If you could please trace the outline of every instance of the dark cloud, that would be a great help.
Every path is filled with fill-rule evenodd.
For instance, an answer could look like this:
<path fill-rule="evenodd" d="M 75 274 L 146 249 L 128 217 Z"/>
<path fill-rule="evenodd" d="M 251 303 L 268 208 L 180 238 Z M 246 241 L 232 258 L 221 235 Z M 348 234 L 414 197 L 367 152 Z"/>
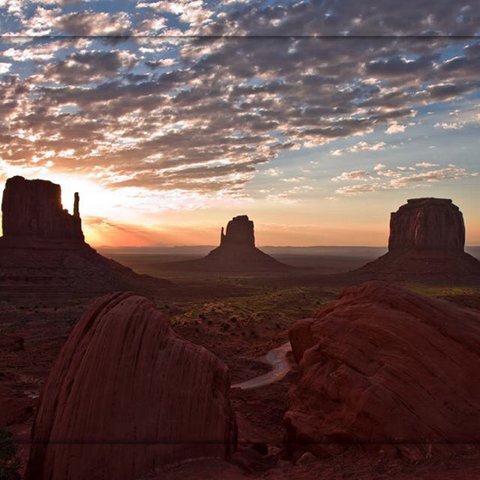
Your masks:
<path fill-rule="evenodd" d="M 126 52 L 114 51 L 84 51 L 71 54 L 61 61 L 49 65 L 44 69 L 43 74 L 44 79 L 49 80 L 54 80 L 63 84 L 73 85 L 85 83 L 100 79 L 104 81 L 107 78 L 117 75 L 122 68 L 132 68 L 136 62 L 135 56 Z"/>

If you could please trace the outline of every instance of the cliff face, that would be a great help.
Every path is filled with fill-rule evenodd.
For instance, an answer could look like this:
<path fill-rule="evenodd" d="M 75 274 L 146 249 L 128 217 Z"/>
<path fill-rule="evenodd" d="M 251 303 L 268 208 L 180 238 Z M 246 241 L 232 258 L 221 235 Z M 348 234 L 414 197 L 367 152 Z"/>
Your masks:
<path fill-rule="evenodd" d="M 2 206 L 2 217 L 3 237 L 8 238 L 24 238 L 48 240 L 61 240 L 84 241 L 79 210 L 79 195 L 75 194 L 74 205 L 74 215 L 69 214 L 63 207 L 61 201 L 61 186 L 48 181 L 42 180 L 27 180 L 17 175 L 7 180 L 3 195 Z"/>
<path fill-rule="evenodd" d="M 255 247 L 254 228 L 254 223 L 245 215 L 235 217 L 230 221 L 228 222 L 225 235 L 222 227 L 220 246 L 230 245 L 245 246 Z"/>
<path fill-rule="evenodd" d="M 448 199 L 421 198 L 417 199 L 411 199 L 396 212 L 391 214 L 390 226 L 389 251 L 402 250 L 442 250 L 463 251 L 465 242 L 465 228 L 463 216 L 458 207 Z"/>
<path fill-rule="evenodd" d="M 475 258 L 464 252 L 465 236 L 465 227 L 462 213 L 456 205 L 449 199 L 427 198 L 419 198 L 409 200 L 395 212 L 391 214 L 390 225 L 389 250 L 386 254 L 371 262 L 355 272 L 370 278 L 385 278 L 399 280 L 410 278 L 415 279 L 420 277 L 435 280 L 463 280 L 478 278 L 480 274 L 480 262 Z"/>
<path fill-rule="evenodd" d="M 347 289 L 338 300 L 328 305 L 312 319 L 296 322 L 289 333 L 292 348 L 301 369 L 297 382 L 290 391 L 290 401 L 285 420 L 290 447 L 294 450 L 327 451 L 348 443 L 385 444 L 416 444 L 422 449 L 446 443 L 477 443 L 480 439 L 480 385 L 477 380 L 480 367 L 480 312 L 460 307 L 447 301 L 426 297 L 380 282 L 369 282 Z"/>
<path fill-rule="evenodd" d="M 134 480 L 143 477 L 160 465 L 197 457 L 224 457 L 230 454 L 236 443 L 236 421 L 229 401 L 230 381 L 226 365 L 210 352 L 175 335 L 165 317 L 145 298 L 128 293 L 116 293 L 99 299 L 88 309 L 70 334 L 53 367 L 42 392 L 32 434 L 32 445 L 27 475 L 29 480 Z"/>

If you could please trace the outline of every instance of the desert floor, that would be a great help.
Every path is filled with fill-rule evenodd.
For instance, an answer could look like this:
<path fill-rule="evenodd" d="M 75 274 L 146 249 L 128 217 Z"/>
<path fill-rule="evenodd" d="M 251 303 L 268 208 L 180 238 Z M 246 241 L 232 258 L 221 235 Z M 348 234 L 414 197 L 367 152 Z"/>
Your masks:
<path fill-rule="evenodd" d="M 308 317 L 337 296 L 344 287 L 357 282 L 358 278 L 347 273 L 333 275 L 356 268 L 369 259 L 299 256 L 289 262 L 303 269 L 285 275 L 247 275 L 191 274 L 187 272 L 170 272 L 165 262 L 179 259 L 156 255 L 111 255 L 114 259 L 142 273 L 171 279 L 175 285 L 162 289 L 150 296 L 160 310 L 168 316 L 175 331 L 183 337 L 212 351 L 229 365 L 233 384 L 265 373 L 270 368 L 259 360 L 269 350 L 286 342 L 288 329 L 296 320 Z M 287 406 L 288 388 L 297 373 L 295 364 L 292 371 L 282 380 L 271 385 L 250 390 L 232 389 L 232 400 L 238 418 L 240 453 L 231 464 L 220 460 L 200 460 L 163 468 L 157 478 L 170 479 L 270 478 L 275 479 L 404 479 L 411 478 L 434 479 L 480 479 L 480 449 L 475 446 L 453 447 L 449 456 L 406 459 L 399 456 L 395 448 L 368 451 L 358 445 L 340 449 L 337 455 L 312 460 L 307 465 L 295 464 L 295 459 L 287 459 L 281 451 L 283 438 L 282 418 Z M 95 296 L 43 287 L 36 289 L 6 289 L 0 293 L 0 334 L 6 338 L 0 346 L 0 424 L 8 427 L 14 434 L 23 465 L 28 457 L 30 432 L 41 388 L 56 357 L 72 327 Z M 409 289 L 428 295 L 441 297 L 465 306 L 480 309 L 480 284 L 418 283 L 405 283 Z M 250 447 L 255 444 L 265 444 L 271 455 L 261 455 Z"/>

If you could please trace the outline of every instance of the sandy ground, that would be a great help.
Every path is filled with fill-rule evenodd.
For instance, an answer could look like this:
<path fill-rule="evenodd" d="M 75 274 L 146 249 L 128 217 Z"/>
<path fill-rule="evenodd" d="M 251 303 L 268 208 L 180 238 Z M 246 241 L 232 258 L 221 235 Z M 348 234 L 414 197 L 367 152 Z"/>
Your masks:
<path fill-rule="evenodd" d="M 414 478 L 447 480 L 480 479 L 480 453 L 476 447 L 455 449 L 447 455 L 406 458 L 393 449 L 370 452 L 354 447 L 320 459 L 303 459 L 287 458 L 283 449 L 283 415 L 287 407 L 288 390 L 297 373 L 294 368 L 287 376 L 273 384 L 250 390 L 232 389 L 231 399 L 237 415 L 239 430 L 239 451 L 231 462 L 214 459 L 199 460 L 165 468 L 151 478 L 172 480 L 179 479 L 235 479 L 258 478 L 283 479 L 400 479 Z M 271 349 L 286 343 L 288 327 L 297 319 L 307 317 L 334 298 L 343 287 L 339 282 L 325 283 L 278 282 L 276 278 L 211 278 L 192 281 L 186 278 L 175 288 L 160 292 L 153 299 L 159 308 L 168 315 L 175 330 L 184 337 L 213 351 L 229 365 L 233 384 L 267 373 L 268 367 L 258 360 Z M 0 293 L 0 425 L 6 426 L 14 433 L 23 466 L 28 456 L 30 430 L 41 388 L 58 353 L 73 326 L 93 298 L 76 294 L 36 294 L 30 290 L 24 294 L 17 292 Z M 480 286 L 424 285 L 418 284 L 410 286 L 423 293 L 444 297 L 475 308 L 480 308 Z"/>

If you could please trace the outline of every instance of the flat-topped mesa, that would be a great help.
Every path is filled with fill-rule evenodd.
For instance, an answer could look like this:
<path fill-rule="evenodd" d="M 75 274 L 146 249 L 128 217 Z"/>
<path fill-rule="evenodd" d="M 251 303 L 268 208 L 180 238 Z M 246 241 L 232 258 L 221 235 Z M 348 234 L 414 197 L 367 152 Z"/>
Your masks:
<path fill-rule="evenodd" d="M 254 222 L 250 220 L 247 215 L 241 215 L 233 218 L 232 220 L 228 222 L 225 235 L 223 226 L 221 230 L 221 239 L 220 246 L 231 245 L 239 245 L 255 247 L 254 228 Z"/>
<path fill-rule="evenodd" d="M 465 242 L 465 227 L 462 213 L 456 205 L 450 199 L 428 198 L 419 198 L 417 199 L 410 199 L 395 212 L 391 214 L 390 226 L 389 251 L 410 250 L 436 250 L 463 251 Z"/>
<path fill-rule="evenodd" d="M 84 238 L 79 211 L 79 195 L 75 192 L 74 203 L 74 214 L 72 215 L 62 206 L 60 185 L 44 180 L 28 180 L 20 176 L 15 176 L 7 180 L 2 199 L 2 217 L 3 237 L 8 238 L 24 238 L 46 240 L 70 240 L 83 242 Z"/>

